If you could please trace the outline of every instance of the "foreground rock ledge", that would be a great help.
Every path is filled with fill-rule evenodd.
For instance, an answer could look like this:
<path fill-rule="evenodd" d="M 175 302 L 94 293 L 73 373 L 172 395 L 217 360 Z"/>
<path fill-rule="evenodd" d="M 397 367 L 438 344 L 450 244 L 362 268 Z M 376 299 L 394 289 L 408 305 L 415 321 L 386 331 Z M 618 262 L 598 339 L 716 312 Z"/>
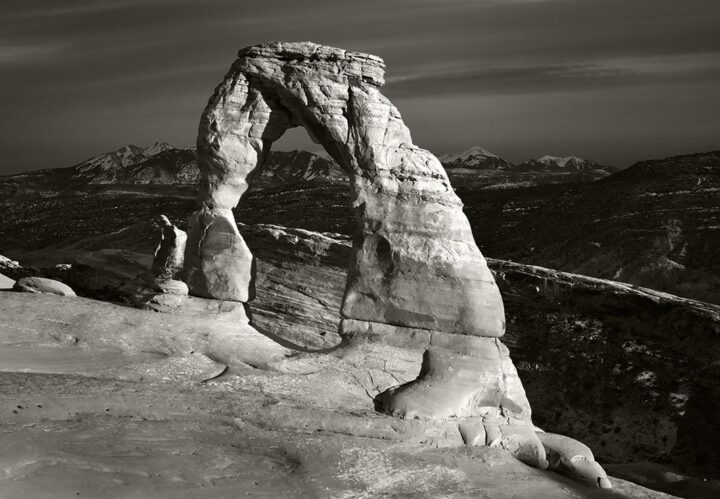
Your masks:
<path fill-rule="evenodd" d="M 490 497 L 494 498 L 619 497 L 614 492 L 590 489 L 568 478 L 528 467 L 500 449 L 485 447 L 457 448 L 463 441 L 452 422 L 406 421 L 374 413 L 367 391 L 370 376 L 377 380 L 382 372 L 329 356 L 307 356 L 275 361 L 275 369 L 242 367 L 242 361 L 228 371 L 217 369 L 226 357 L 234 359 L 284 356 L 257 334 L 220 320 L 155 313 L 83 298 L 5 292 L 0 294 L 0 355 L 4 356 L 0 376 L 0 418 L 4 473 L 0 478 L 0 497 L 151 497 L 165 498 L 234 496 L 245 493 L 271 497 Z M 659 498 L 670 497 L 613 477 L 615 491 L 624 497 Z"/>

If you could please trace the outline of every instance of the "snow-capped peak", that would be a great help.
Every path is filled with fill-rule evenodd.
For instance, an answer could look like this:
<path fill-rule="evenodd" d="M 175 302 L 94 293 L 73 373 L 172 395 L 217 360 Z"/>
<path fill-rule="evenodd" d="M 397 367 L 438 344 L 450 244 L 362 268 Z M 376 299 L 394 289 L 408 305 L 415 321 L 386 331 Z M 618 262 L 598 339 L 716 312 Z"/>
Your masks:
<path fill-rule="evenodd" d="M 504 170 L 512 168 L 512 164 L 505 160 L 479 146 L 475 146 L 470 149 L 462 152 L 443 155 L 438 158 L 446 168 L 478 169 L 489 170 Z"/>
<path fill-rule="evenodd" d="M 143 152 L 145 156 L 149 157 L 159 153 L 173 148 L 174 147 L 165 142 L 161 142 L 155 141 L 153 144 L 143 149 Z"/>
<path fill-rule="evenodd" d="M 580 158 L 573 156 L 561 157 L 549 155 L 545 155 L 537 159 L 538 162 L 543 163 L 547 165 L 554 165 L 560 167 L 566 167 L 568 163 L 576 165 L 581 164 L 586 161 Z"/>
<path fill-rule="evenodd" d="M 145 156 L 142 149 L 132 144 L 128 144 L 123 146 L 116 150 L 111 152 L 98 155 L 85 161 L 77 166 L 79 172 L 84 173 L 89 171 L 98 169 L 103 170 L 107 170 L 128 165 L 133 164 L 145 158 Z"/>
<path fill-rule="evenodd" d="M 438 158 L 443 163 L 448 163 L 463 162 L 473 158 L 497 158 L 499 157 L 479 146 L 475 146 L 462 152 L 443 155 Z"/>
<path fill-rule="evenodd" d="M 156 142 L 144 148 L 139 147 L 132 144 L 125 145 L 113 151 L 96 156 L 85 161 L 77 166 L 78 174 L 84 174 L 93 171 L 108 171 L 136 164 L 154 155 L 174 148 L 165 142 Z"/>

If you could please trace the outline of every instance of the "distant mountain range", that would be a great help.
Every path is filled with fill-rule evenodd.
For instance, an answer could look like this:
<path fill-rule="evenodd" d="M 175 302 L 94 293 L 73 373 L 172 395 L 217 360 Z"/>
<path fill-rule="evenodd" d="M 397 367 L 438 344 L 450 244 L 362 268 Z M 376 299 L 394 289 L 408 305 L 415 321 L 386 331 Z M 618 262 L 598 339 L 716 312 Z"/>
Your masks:
<path fill-rule="evenodd" d="M 467 169 L 504 170 L 512 169 L 514 165 L 508 161 L 478 146 L 476 146 L 468 150 L 458 153 L 453 153 L 440 156 L 438 158 L 446 169 L 456 169 L 460 168 Z"/>
<path fill-rule="evenodd" d="M 91 158 L 69 169 L 73 180 L 83 180 L 90 184 L 150 184 L 173 185 L 198 185 L 200 174 L 197 165 L 196 152 L 194 148 L 179 149 L 168 144 L 157 142 L 150 146 L 143 148 L 132 145 L 126 145 L 117 150 Z M 272 151 L 267 158 L 260 176 L 254 179 L 252 188 L 262 188 L 294 182 L 311 181 L 315 179 L 344 179 L 347 175 L 332 161 L 307 151 L 295 150 L 291 151 Z"/>
<path fill-rule="evenodd" d="M 68 194 L 93 186 L 112 186 L 116 189 L 120 186 L 136 190 L 142 186 L 164 186 L 182 189 L 194 190 L 199 181 L 200 175 L 195 148 L 176 148 L 166 143 L 156 142 L 145 148 L 127 144 L 116 150 L 93 157 L 71 167 L 40 170 L 0 178 L 0 206 L 23 200 Z M 253 179 L 251 189 L 255 190 L 292 183 L 312 181 L 318 179 L 331 182 L 336 180 L 346 182 L 348 177 L 335 162 L 312 152 L 296 151 L 274 151 L 270 153 L 260 174 Z"/>
<path fill-rule="evenodd" d="M 546 155 L 539 158 L 527 160 L 516 166 L 517 170 L 547 171 L 586 172 L 595 172 L 599 176 L 606 176 L 619 169 L 613 167 L 600 165 L 592 161 L 581 158 L 575 156 L 561 157 Z"/>
<path fill-rule="evenodd" d="M 573 156 L 562 157 L 546 155 L 536 159 L 529 159 L 516 165 L 478 146 L 474 146 L 466 151 L 438 156 L 443 165 L 448 169 L 459 169 L 509 170 L 558 171 L 597 171 L 599 176 L 605 176 L 619 170 L 618 168 L 610 166 L 604 166 L 589 160 Z"/>
<path fill-rule="evenodd" d="M 562 157 L 546 155 L 536 159 L 530 159 L 516 165 L 476 145 L 467 151 L 439 156 L 452 181 L 475 189 L 528 187 L 536 185 L 563 183 L 585 182 L 601 179 L 620 169 L 612 166 L 604 166 L 589 160 L 574 156 Z"/>
<path fill-rule="evenodd" d="M 90 185 L 155 185 L 194 186 L 199 180 L 195 148 L 175 148 L 164 142 L 157 142 L 147 147 L 125 145 L 116 150 L 93 157 L 71 167 L 42 170 L 0 178 L 0 192 L 8 199 L 23 193 L 30 195 L 32 191 L 60 191 Z M 480 147 L 474 147 L 466 151 L 439 157 L 451 179 L 476 188 L 517 187 L 551 183 L 579 182 L 603 178 L 617 169 L 572 156 L 564 158 L 545 156 L 516 165 Z M 296 182 L 320 180 L 344 180 L 348 177 L 334 161 L 320 154 L 297 150 L 271 152 L 261 173 L 250 187 L 256 189 Z"/>
<path fill-rule="evenodd" d="M 116 180 L 115 175 L 124 168 L 140 163 L 159 153 L 174 148 L 166 143 L 156 142 L 150 146 L 143 148 L 133 145 L 125 145 L 117 150 L 99 155 L 85 161 L 76 166 L 77 174 L 94 177 L 98 181 L 105 179 L 110 183 Z"/>
<path fill-rule="evenodd" d="M 197 165 L 196 152 L 194 148 L 177 149 L 166 143 L 156 143 L 144 149 L 133 145 L 126 145 L 117 150 L 91 158 L 71 168 L 73 179 L 86 179 L 89 184 L 151 184 L 174 185 L 198 185 L 200 174 Z M 306 151 L 294 150 L 292 151 L 272 151 L 265 162 L 263 169 L 259 177 L 255 177 L 252 188 L 262 188 L 294 182 L 311 181 L 315 179 L 344 179 L 346 175 L 335 162 Z"/>
<path fill-rule="evenodd" d="M 87 180 L 89 184 L 196 184 L 199 180 L 199 172 L 196 165 L 196 155 L 193 149 L 177 149 L 166 143 L 157 142 L 148 147 L 142 148 L 132 145 L 126 145 L 117 150 L 91 158 L 71 168 L 72 178 L 78 180 Z"/>

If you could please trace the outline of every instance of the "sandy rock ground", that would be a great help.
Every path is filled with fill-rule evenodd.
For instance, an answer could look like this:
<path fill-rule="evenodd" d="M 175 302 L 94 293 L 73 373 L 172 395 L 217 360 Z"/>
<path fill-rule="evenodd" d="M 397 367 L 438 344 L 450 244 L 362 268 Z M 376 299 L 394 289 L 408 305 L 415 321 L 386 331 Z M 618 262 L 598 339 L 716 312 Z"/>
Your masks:
<path fill-rule="evenodd" d="M 244 326 L 236 326 L 233 332 L 224 321 L 143 311 L 84 298 L 4 292 L 0 293 L 0 441 L 0 497 L 296 497 L 669 497 L 613 477 L 613 491 L 594 490 L 560 475 L 527 467 L 499 449 L 463 447 L 455 425 L 396 420 L 374 413 L 371 396 L 419 367 L 419 359 L 400 359 L 389 368 L 385 359 L 389 352 L 374 350 L 299 355 Z M 227 350 L 230 343 L 267 360 L 257 369 Z"/>
<path fill-rule="evenodd" d="M 77 465 L 69 484 L 88 483 L 80 492 L 87 497 L 196 497 L 224 497 L 220 487 L 201 479 L 191 484 L 190 476 L 202 476 L 205 457 L 185 453 L 187 463 L 173 469 L 180 456 L 150 445 L 142 451 L 154 455 L 158 477 L 151 478 L 143 463 L 133 468 L 149 475 L 127 488 L 114 480 L 123 470 L 97 471 L 103 465 L 91 447 L 102 441 L 105 462 L 119 463 L 123 454 L 109 440 L 130 438 L 129 422 L 171 442 L 168 448 L 199 447 L 200 440 L 234 463 L 236 449 L 247 447 L 245 432 L 262 435 L 262 448 L 280 448 L 304 465 L 292 475 L 305 487 L 289 494 L 272 488 L 270 482 L 234 480 L 227 497 L 248 493 L 269 497 L 304 494 L 323 497 L 390 496 L 510 497 L 515 483 L 527 483 L 516 495 L 526 497 L 596 494 L 578 483 L 527 467 L 492 449 L 462 448 L 456 425 L 431 425 L 380 416 L 373 409 L 372 398 L 385 389 L 417 377 L 420 363 L 419 353 L 370 345 L 350 352 L 337 348 L 340 300 L 344 286 L 350 244 L 346 237 L 275 226 L 242 226 L 242 231 L 258 260 L 257 296 L 250 306 L 255 330 L 243 325 L 244 311 L 228 303 L 190 298 L 174 309 L 163 302 L 151 306 L 170 314 L 139 310 L 92 299 L 52 297 L 0 292 L 0 384 L 2 442 L 20 450 L 33 432 L 51 440 L 3 465 L 0 497 L 59 497 L 56 485 L 41 486 L 40 474 Z M 646 346 L 651 355 L 632 360 L 645 369 L 652 369 L 664 380 L 677 380 L 696 371 L 678 360 L 711 361 L 716 352 L 717 307 L 622 285 L 508 262 L 492 261 L 510 316 L 507 339 L 530 392 L 536 423 L 545 429 L 573 436 L 587 443 L 608 464 L 610 475 L 683 497 L 718 497 L 717 483 L 689 477 L 656 463 L 657 446 L 633 456 L 631 443 L 661 440 L 662 421 L 652 426 L 659 409 L 644 402 L 645 388 L 622 382 L 629 374 L 605 375 L 604 364 L 591 360 L 614 358 L 610 342 L 566 341 L 586 334 L 578 323 L 593 325 L 591 338 L 624 338 Z M 73 268 L 57 274 L 83 296 L 122 301 L 128 283 L 149 269 L 155 229 L 139 224 L 113 234 L 95 236 L 66 247 L 22 253 L 22 263 L 49 267 L 69 261 Z M 363 460 L 364 474 L 392 468 L 388 479 L 364 485 L 337 468 L 345 450 L 362 441 L 385 461 Z M 623 408 L 615 390 L 634 394 L 626 407 L 637 421 L 609 433 L 596 425 Z M 573 399 L 575 391 L 557 390 L 558 378 L 578 381 L 602 379 L 609 393 L 587 393 L 586 399 Z M 427 456 L 465 478 L 448 481 L 434 468 L 420 467 L 407 457 L 386 458 L 408 450 Z M 81 440 L 80 433 L 88 435 L 83 457 L 58 460 L 56 451 Z M 660 496 L 613 478 L 615 492 L 632 497 Z M 695 416 L 679 425 L 712 446 L 711 433 L 696 429 Z M 315 442 L 313 450 L 303 454 L 295 442 L 298 433 Z M 326 471 L 298 478 L 311 464 L 320 459 Z M 181 481 L 165 486 L 159 476 L 172 468 Z M 177 438 L 179 425 L 197 429 L 197 437 Z M 223 454 L 229 434 L 243 443 Z M 541 344 L 546 359 L 532 357 Z M 28 271 L 19 267 L 10 274 L 18 278 Z M 152 442 L 153 438 L 135 436 L 133 442 Z M 677 387 L 660 383 L 671 396 Z M 63 429 L 73 421 L 78 434 Z M 551 409 L 563 406 L 559 421 Z M 695 341 L 681 341 L 690 330 Z M 558 327 L 568 321 L 573 327 L 568 331 Z M 531 367 L 556 366 L 551 372 Z M 436 477 L 438 485 L 420 481 Z M 460 455 L 471 464 L 459 466 Z M 68 485 L 67 497 L 77 492 Z"/>

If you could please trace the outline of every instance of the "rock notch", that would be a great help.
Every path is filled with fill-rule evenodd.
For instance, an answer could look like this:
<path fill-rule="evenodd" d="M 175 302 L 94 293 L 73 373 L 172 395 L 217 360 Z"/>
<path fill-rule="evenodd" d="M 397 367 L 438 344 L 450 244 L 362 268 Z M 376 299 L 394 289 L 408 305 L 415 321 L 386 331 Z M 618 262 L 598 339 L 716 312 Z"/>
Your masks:
<path fill-rule="evenodd" d="M 246 302 L 254 296 L 254 260 L 237 227 L 232 210 L 242 198 L 254 176 L 258 176 L 274 142 L 290 128 L 302 126 L 350 176 L 350 198 L 357 220 L 342 309 L 341 333 L 349 350 L 362 343 L 426 350 L 418 379 L 380 394 L 375 402 L 379 410 L 405 418 L 456 419 L 466 444 L 501 446 L 525 461 L 546 468 L 546 452 L 532 425 L 530 406 L 506 348 L 499 339 L 505 332 L 504 308 L 498 288 L 473 237 L 468 220 L 438 158 L 414 144 L 398 110 L 379 91 L 384 82 L 384 63 L 378 57 L 305 42 L 261 44 L 243 49 L 207 105 L 200 121 L 197 148 L 201 179 L 198 211 L 191 217 L 182 274 L 192 296 Z M 601 486 L 609 485 L 603 470 L 588 455 L 582 454 L 587 463 L 582 476 Z"/>

